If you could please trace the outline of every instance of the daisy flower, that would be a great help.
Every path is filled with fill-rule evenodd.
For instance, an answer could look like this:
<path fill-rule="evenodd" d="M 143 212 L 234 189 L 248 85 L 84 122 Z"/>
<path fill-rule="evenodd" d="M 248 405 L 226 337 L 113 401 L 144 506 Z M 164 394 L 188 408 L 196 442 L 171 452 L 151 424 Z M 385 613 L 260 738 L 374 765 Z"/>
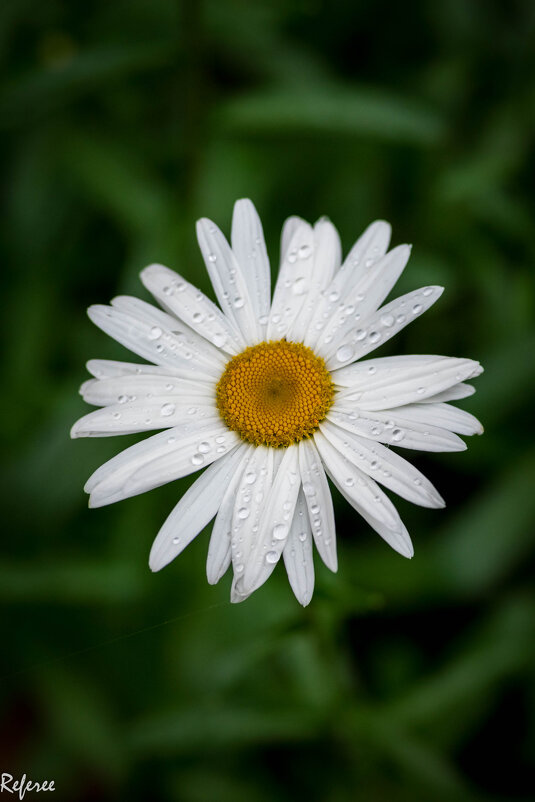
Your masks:
<path fill-rule="evenodd" d="M 202 218 L 197 225 L 198 241 L 219 305 L 167 267 L 155 263 L 141 272 L 141 280 L 162 308 L 132 297 L 118 296 L 107 306 L 91 306 L 87 314 L 98 327 L 147 362 L 140 364 L 102 360 L 87 363 L 93 378 L 82 385 L 81 395 L 98 408 L 75 423 L 71 437 L 105 436 L 163 429 L 111 458 L 92 475 L 85 486 L 91 507 L 102 507 L 204 469 L 165 521 L 152 546 L 149 563 L 154 572 L 166 566 L 215 517 L 208 549 L 207 578 L 214 585 L 233 565 L 232 602 L 242 601 L 265 582 L 282 556 L 292 589 L 301 605 L 310 602 L 314 584 L 313 543 L 327 568 L 337 571 L 335 519 L 327 476 L 345 499 L 388 544 L 406 558 L 414 555 L 410 537 L 396 509 L 380 485 L 423 507 L 442 507 L 445 503 L 431 482 L 391 447 L 429 451 L 458 451 L 466 448 L 459 436 L 483 432 L 476 418 L 448 403 L 472 395 L 473 387 L 465 382 L 483 371 L 475 360 L 431 355 L 364 358 L 433 305 L 444 289 L 429 285 L 382 305 L 408 261 L 411 247 L 403 244 L 389 251 L 390 225 L 380 220 L 369 225 L 342 263 L 339 235 L 330 221 L 321 218 L 314 226 L 297 217 L 288 218 L 282 230 L 280 272 L 271 300 L 269 263 L 260 220 L 250 200 L 239 200 L 234 207 L 230 245 L 212 221 Z"/>

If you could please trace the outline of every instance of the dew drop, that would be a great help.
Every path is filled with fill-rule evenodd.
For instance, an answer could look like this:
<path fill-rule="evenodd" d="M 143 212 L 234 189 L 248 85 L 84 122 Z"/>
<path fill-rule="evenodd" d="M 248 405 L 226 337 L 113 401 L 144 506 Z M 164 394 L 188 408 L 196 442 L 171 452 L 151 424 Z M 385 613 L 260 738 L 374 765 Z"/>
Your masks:
<path fill-rule="evenodd" d="M 377 331 L 373 331 L 369 333 L 368 338 L 369 342 L 374 343 L 378 342 L 381 338 L 381 334 Z"/>
<path fill-rule="evenodd" d="M 216 262 L 217 258 L 217 255 L 213 253 L 210 253 L 208 257 L 209 262 L 213 263 Z"/>
<path fill-rule="evenodd" d="M 337 350 L 336 355 L 337 359 L 341 362 L 347 361 L 351 359 L 354 353 L 353 349 L 347 345 L 343 345 Z"/>
<path fill-rule="evenodd" d="M 173 544 L 176 545 L 180 542 L 180 537 L 178 536 L 174 536 L 172 540 Z"/>
<path fill-rule="evenodd" d="M 277 552 L 275 551 L 268 551 L 265 558 L 267 563 L 270 564 L 274 564 L 278 562 L 279 556 Z"/>
<path fill-rule="evenodd" d="M 314 486 L 313 484 L 309 482 L 305 482 L 303 485 L 303 491 L 305 495 L 306 496 L 310 496 L 315 495 L 316 491 Z"/>
<path fill-rule="evenodd" d="M 305 278 L 301 277 L 294 282 L 292 289 L 293 294 L 298 296 L 303 295 L 306 291 L 307 287 L 307 283 Z"/>
<path fill-rule="evenodd" d="M 250 485 L 253 484 L 256 480 L 257 476 L 255 472 L 254 471 L 250 471 L 245 474 L 245 482 Z"/>
<path fill-rule="evenodd" d="M 123 394 L 118 396 L 118 403 L 121 404 L 123 404 L 127 402 L 129 397 Z"/>
<path fill-rule="evenodd" d="M 391 435 L 392 439 L 396 442 L 400 442 L 404 437 L 405 433 L 402 429 L 398 428 L 394 428 Z"/>
<path fill-rule="evenodd" d="M 166 403 L 164 404 L 163 404 L 160 411 L 162 416 L 167 417 L 173 415 L 176 409 L 175 404 L 170 403 Z"/>
<path fill-rule="evenodd" d="M 235 565 L 235 572 L 238 573 L 242 573 L 244 569 L 244 565 L 243 563 L 239 563 Z"/>
<path fill-rule="evenodd" d="M 200 312 L 195 312 L 192 317 L 193 322 L 197 323 L 201 323 L 204 319 L 204 315 Z"/>
<path fill-rule="evenodd" d="M 431 287 L 425 287 L 422 292 L 422 293 L 425 297 L 429 297 L 433 292 L 433 288 Z"/>
<path fill-rule="evenodd" d="M 162 335 L 162 330 L 161 328 L 157 326 L 153 326 L 150 330 L 149 335 L 148 335 L 150 340 L 155 340 L 161 337 Z"/>
<path fill-rule="evenodd" d="M 339 293 L 336 291 L 332 291 L 329 295 L 328 297 L 329 301 L 334 302 L 338 301 L 340 296 L 339 297 Z"/>
<path fill-rule="evenodd" d="M 238 518 L 243 520 L 249 517 L 250 511 L 247 507 L 243 507 L 238 510 Z"/>
<path fill-rule="evenodd" d="M 198 446 L 198 450 L 201 454 L 205 454 L 209 452 L 210 450 L 210 444 L 206 441 L 202 441 Z"/>
<path fill-rule="evenodd" d="M 195 466 L 199 466 L 203 464 L 204 462 L 204 457 L 201 453 L 197 453 L 193 455 L 191 459 L 191 463 Z"/>
<path fill-rule="evenodd" d="M 394 316 L 390 314 L 384 314 L 380 319 L 381 323 L 386 327 L 390 327 L 394 324 L 395 320 Z"/>
<path fill-rule="evenodd" d="M 278 524 L 274 526 L 272 534 L 274 539 L 279 540 L 283 540 L 287 536 L 288 532 L 288 526 L 285 524 Z"/>
<path fill-rule="evenodd" d="M 215 346 L 219 348 L 223 346 L 225 344 L 226 340 L 227 339 L 225 334 L 221 333 L 215 333 L 212 338 L 212 342 Z"/>
<path fill-rule="evenodd" d="M 413 305 L 412 310 L 413 314 L 417 314 L 421 313 L 423 308 L 422 305 L 423 304 L 417 303 Z"/>
<path fill-rule="evenodd" d="M 352 487 L 354 484 L 354 479 L 351 477 L 347 477 L 344 482 L 345 485 L 349 487 Z"/>
<path fill-rule="evenodd" d="M 303 531 L 299 533 L 298 538 L 300 541 L 301 542 L 305 542 L 307 538 L 307 533 L 304 531 Z"/>
<path fill-rule="evenodd" d="M 236 309 L 241 309 L 244 305 L 244 300 L 243 298 L 238 296 L 234 299 L 233 304 Z"/>

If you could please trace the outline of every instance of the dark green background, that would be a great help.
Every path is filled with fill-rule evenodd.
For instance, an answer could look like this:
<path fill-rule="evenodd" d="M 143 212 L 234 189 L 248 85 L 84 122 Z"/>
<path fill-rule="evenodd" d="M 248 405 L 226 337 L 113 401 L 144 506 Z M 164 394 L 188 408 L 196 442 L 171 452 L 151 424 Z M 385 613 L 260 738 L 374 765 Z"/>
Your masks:
<path fill-rule="evenodd" d="M 532 127 L 534 120 L 533 3 L 456 0 L 416 3 L 308 0 L 172 2 L 168 0 L 4 0 L 0 6 L 0 138 L 4 165 L 2 322 L 5 338 L 1 427 L 7 449 L 0 568 L 2 615 L 0 770 L 56 781 L 56 800 L 106 800 L 391 802 L 534 799 L 535 709 L 535 593 L 532 583 L 535 547 L 534 348 L 534 228 Z M 442 512 L 398 504 L 416 545 L 412 562 L 395 554 L 337 497 L 340 572 L 333 577 L 316 559 L 318 589 L 305 611 L 292 596 L 282 568 L 243 606 L 229 605 L 229 576 L 213 589 L 203 575 L 208 540 L 206 531 L 168 569 L 152 575 L 146 561 L 156 531 L 191 480 L 179 482 L 109 508 L 88 511 L 82 486 L 89 473 L 133 438 L 70 442 L 70 424 L 88 410 L 77 395 L 88 357 L 131 358 L 87 321 L 85 307 L 124 292 L 147 297 L 136 276 L 148 262 L 163 261 L 205 290 L 209 287 L 193 233 L 196 218 L 210 215 L 228 233 L 233 201 L 247 195 L 258 206 L 275 269 L 281 223 L 292 212 L 313 220 L 325 213 L 339 226 L 345 251 L 376 216 L 393 222 L 395 243 L 414 242 L 413 257 L 398 287 L 399 294 L 427 283 L 446 285 L 439 304 L 378 353 L 435 353 L 480 359 L 486 368 L 475 396 L 460 404 L 480 416 L 487 431 L 462 454 L 408 455 L 435 482 L 449 504 Z"/>

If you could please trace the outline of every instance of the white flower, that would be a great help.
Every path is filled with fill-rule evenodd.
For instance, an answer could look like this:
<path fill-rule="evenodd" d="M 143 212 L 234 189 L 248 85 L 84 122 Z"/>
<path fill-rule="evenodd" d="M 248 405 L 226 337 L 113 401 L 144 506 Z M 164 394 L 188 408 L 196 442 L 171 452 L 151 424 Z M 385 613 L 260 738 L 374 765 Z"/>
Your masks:
<path fill-rule="evenodd" d="M 97 470 L 85 485 L 92 507 L 102 506 L 143 492 L 205 468 L 164 522 L 150 553 L 150 566 L 155 572 L 174 559 L 215 516 L 207 558 L 207 581 L 215 584 L 233 563 L 232 601 L 241 601 L 266 581 L 282 555 L 296 599 L 305 606 L 311 599 L 314 582 L 312 541 L 328 568 L 337 571 L 335 521 L 327 476 L 369 525 L 400 554 L 410 558 L 414 551 L 405 526 L 380 484 L 418 505 L 442 508 L 444 501 L 430 482 L 390 446 L 429 451 L 457 451 L 467 447 L 458 436 L 483 432 L 475 417 L 447 403 L 470 395 L 474 388 L 465 382 L 483 371 L 479 364 L 469 359 L 425 355 L 362 359 L 427 310 L 441 295 L 442 287 L 427 286 L 382 305 L 409 259 L 410 247 L 404 244 L 389 251 L 390 225 L 380 220 L 367 227 L 342 264 L 338 231 L 324 218 L 312 226 L 295 216 L 286 221 L 282 234 L 280 271 L 271 302 L 269 264 L 260 220 L 250 200 L 239 200 L 234 207 L 231 246 L 213 222 L 202 218 L 197 226 L 199 244 L 221 309 L 176 273 L 160 265 L 150 265 L 140 276 L 164 311 L 132 297 L 116 297 L 109 306 L 91 306 L 89 316 L 97 326 L 151 364 L 91 360 L 87 367 L 95 378 L 83 383 L 80 394 L 99 409 L 80 419 L 72 428 L 72 437 L 102 436 L 165 429 L 120 453 Z"/>

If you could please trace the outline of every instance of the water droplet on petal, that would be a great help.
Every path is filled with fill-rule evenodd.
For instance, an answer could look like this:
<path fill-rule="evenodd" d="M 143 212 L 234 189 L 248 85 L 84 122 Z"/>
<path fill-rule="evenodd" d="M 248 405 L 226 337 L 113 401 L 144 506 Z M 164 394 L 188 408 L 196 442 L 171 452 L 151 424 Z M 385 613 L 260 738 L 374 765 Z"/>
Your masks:
<path fill-rule="evenodd" d="M 309 482 L 305 482 L 303 485 L 303 491 L 306 497 L 307 496 L 311 496 L 315 494 L 316 492 L 315 488 L 313 484 Z"/>
<path fill-rule="evenodd" d="M 307 244 L 303 244 L 298 250 L 298 253 L 299 257 L 304 259 L 307 258 L 311 254 L 312 250 L 311 246 Z"/>
<path fill-rule="evenodd" d="M 275 551 L 268 551 L 265 558 L 267 563 L 270 564 L 274 564 L 278 562 L 279 556 L 277 552 Z"/>
<path fill-rule="evenodd" d="M 413 305 L 412 310 L 413 314 L 417 314 L 421 313 L 423 308 L 422 305 L 423 304 L 417 303 Z"/>
<path fill-rule="evenodd" d="M 305 278 L 301 277 L 296 280 L 293 285 L 292 289 L 293 295 L 303 295 L 306 291 L 307 287 L 307 283 Z"/>
<path fill-rule="evenodd" d="M 160 411 L 162 416 L 167 417 L 173 415 L 176 409 L 175 404 L 171 403 L 166 403 L 164 404 L 163 404 Z"/>
<path fill-rule="evenodd" d="M 150 330 L 149 335 L 148 335 L 150 340 L 155 340 L 161 337 L 162 335 L 162 330 L 161 328 L 157 326 L 153 326 Z"/>
<path fill-rule="evenodd" d="M 216 262 L 217 258 L 217 255 L 213 253 L 210 253 L 208 257 L 208 260 L 212 263 Z"/>
<path fill-rule="evenodd" d="M 210 444 L 206 441 L 202 441 L 198 446 L 198 451 L 203 454 L 209 453 L 210 449 Z"/>
<path fill-rule="evenodd" d="M 254 471 L 250 471 L 245 474 L 245 482 L 248 484 L 253 484 L 256 480 L 257 476 L 255 472 Z"/>
<path fill-rule="evenodd" d="M 350 360 L 353 356 L 354 352 L 352 348 L 347 345 L 343 345 L 337 350 L 336 354 L 336 358 L 341 362 Z"/>
<path fill-rule="evenodd" d="M 288 532 L 288 526 L 285 524 L 277 524 L 273 529 L 272 535 L 274 539 L 279 540 L 283 540 L 287 536 Z"/>
<path fill-rule="evenodd" d="M 398 428 L 394 428 L 391 435 L 392 439 L 396 442 L 400 442 L 404 437 L 405 433 L 402 429 Z"/>
<path fill-rule="evenodd" d="M 250 511 L 247 507 L 243 507 L 238 510 L 238 518 L 242 519 L 242 520 L 246 519 L 249 515 Z"/>
<path fill-rule="evenodd" d="M 212 338 L 212 342 L 216 347 L 220 348 L 225 344 L 226 340 L 227 339 L 225 334 L 223 333 L 215 333 Z"/>
<path fill-rule="evenodd" d="M 195 466 L 199 466 L 203 464 L 204 462 L 204 458 L 202 454 L 198 453 L 197 453 L 193 455 L 191 459 L 191 463 Z"/>

